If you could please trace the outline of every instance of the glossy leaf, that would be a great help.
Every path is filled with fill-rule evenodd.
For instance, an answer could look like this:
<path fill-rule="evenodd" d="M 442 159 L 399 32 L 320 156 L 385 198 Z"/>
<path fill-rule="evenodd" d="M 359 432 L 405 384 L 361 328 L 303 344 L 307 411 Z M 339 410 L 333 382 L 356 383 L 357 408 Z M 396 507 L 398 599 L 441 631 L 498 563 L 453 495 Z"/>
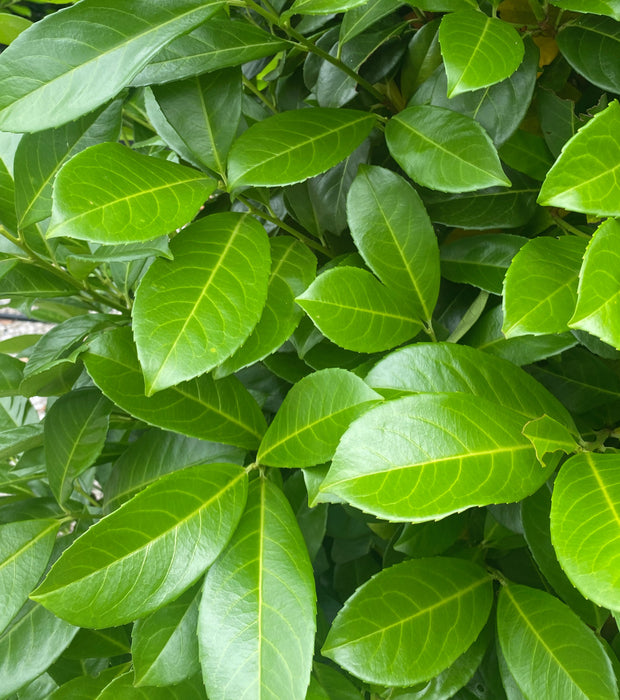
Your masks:
<path fill-rule="evenodd" d="M 437 241 L 430 221 L 418 194 L 404 179 L 388 170 L 374 166 L 361 166 L 350 190 L 347 202 L 348 221 L 353 239 L 364 260 L 386 286 L 398 291 L 407 297 L 413 311 L 426 321 L 430 321 L 439 291 L 439 271 Z"/>
<path fill-rule="evenodd" d="M 357 7 L 353 7 L 347 11 L 343 19 L 340 30 L 339 39 L 340 43 L 343 44 L 351 40 L 363 32 L 384 17 L 398 9 L 402 4 L 401 0 L 380 0 L 373 2 L 367 2 Z"/>
<path fill-rule="evenodd" d="M 580 238 L 564 236 L 560 238 L 542 237 L 528 241 L 515 256 L 506 275 L 504 287 L 503 305 L 504 315 L 503 331 L 507 338 L 525 334 L 561 333 L 568 330 L 568 323 L 573 315 L 577 298 L 577 286 L 579 273 L 587 242 Z"/>
<path fill-rule="evenodd" d="M 374 352 L 391 348 L 415 336 L 422 326 L 418 316 L 407 308 L 407 301 L 402 296 L 385 287 L 368 271 L 351 267 L 340 267 L 323 272 L 296 301 L 305 310 L 322 333 L 341 347 L 359 352 Z"/>
<path fill-rule="evenodd" d="M 188 223 L 215 188 L 215 181 L 197 171 L 170 162 L 140 154 L 118 144 L 105 143 L 90 147 L 76 155 L 61 168 L 54 183 L 52 216 L 47 235 L 51 237 L 63 236 L 100 243 L 121 243 L 149 240 L 168 233 Z M 108 184 L 105 189 L 101 188 L 102 172 Z"/>
<path fill-rule="evenodd" d="M 551 154 L 542 136 L 524 130 L 519 128 L 498 151 L 502 161 L 511 167 L 539 181 L 543 181 L 553 162 Z"/>
<path fill-rule="evenodd" d="M 620 128 L 620 104 L 615 100 L 608 107 L 593 118 L 567 143 L 558 159 L 549 172 L 541 190 L 538 200 L 542 205 L 560 207 L 574 211 L 595 214 L 599 216 L 620 216 L 620 208 L 619 201 L 620 187 L 615 174 L 620 151 L 615 135 Z"/>
<path fill-rule="evenodd" d="M 267 234 L 259 223 L 248 215 L 221 212 L 201 219 L 177 235 L 171 244 L 174 261 L 156 260 L 144 276 L 137 291 L 132 314 L 134 323 L 133 329 L 140 364 L 144 372 L 147 396 L 202 374 L 214 368 L 241 346 L 258 322 L 266 300 L 268 280 L 271 264 Z"/>
<path fill-rule="evenodd" d="M 421 105 L 408 108 L 391 118 L 386 127 L 386 138 L 388 147 L 393 157 L 414 181 L 426 187 L 446 192 L 465 192 L 496 185 L 510 186 L 510 182 L 503 173 L 497 153 L 488 135 L 473 119 L 443 108 L 426 105 Z"/>
<path fill-rule="evenodd" d="M 86 368 L 93 380 L 105 395 L 129 413 L 151 425 L 206 440 L 215 439 L 241 447 L 256 448 L 266 428 L 265 421 L 255 401 L 235 377 L 222 379 L 216 382 L 208 375 L 162 391 L 151 397 L 145 396 L 144 381 L 129 329 L 121 328 L 101 335 L 89 345 L 89 350 L 84 357 Z"/>
<path fill-rule="evenodd" d="M 4 629 L 26 601 L 29 594 L 38 582 L 48 563 L 60 524 L 58 520 L 26 520 L 21 522 L 8 523 L 0 526 L 0 632 Z"/>
<path fill-rule="evenodd" d="M 620 240 L 620 222 L 610 219 L 601 225 L 591 240 L 586 251 L 580 273 L 576 307 L 568 325 L 587 331 L 615 347 L 620 347 L 620 325 L 618 321 L 616 308 L 618 296 L 620 292 L 620 273 L 615 262 L 618 256 L 618 244 Z"/>
<path fill-rule="evenodd" d="M 403 686 L 428 680 L 454 662 L 475 640 L 485 623 L 492 605 L 492 584 L 485 571 L 473 563 L 457 559 L 432 558 L 407 561 L 385 569 L 357 590 L 337 615 L 321 652 L 366 682 Z"/>
<path fill-rule="evenodd" d="M 227 549 L 211 568 L 205 579 L 198 626 L 198 635 L 203 676 L 209 695 L 224 700 L 242 697 L 304 698 L 309 680 L 313 653 L 315 626 L 315 597 L 313 573 L 302 536 L 288 502 L 278 488 L 263 477 L 250 484 L 246 510 L 240 524 Z"/>
<path fill-rule="evenodd" d="M 618 697 L 616 682 L 609 658 L 594 634 L 568 607 L 546 592 L 519 585 L 510 584 L 504 586 L 500 592 L 498 607 L 498 635 L 503 655 L 510 671 L 527 698 L 536 698 L 542 700 L 556 700 L 559 696 L 568 700 L 587 698 L 594 700 L 611 700 Z M 545 668 L 544 675 L 536 670 Z"/>
<path fill-rule="evenodd" d="M 586 13 L 599 14 L 609 16 L 620 22 L 620 5 L 617 0 L 554 0 L 553 4 L 558 7 L 582 13 Z"/>
<path fill-rule="evenodd" d="M 257 456 L 259 463 L 279 467 L 308 467 L 328 461 L 332 457 L 342 435 L 350 423 L 376 402 L 381 401 L 381 396 L 371 389 L 355 375 L 342 369 L 324 369 L 302 379 L 290 390 L 263 438 Z"/>
<path fill-rule="evenodd" d="M 58 126 L 89 112 L 113 97 L 127 84 L 160 48 L 174 38 L 201 24 L 221 6 L 219 0 L 183 0 L 179 2 L 166 1 L 155 5 L 147 0 L 88 0 L 61 13 L 49 15 L 44 21 L 36 23 L 19 37 L 2 55 L 0 62 L 0 129 L 7 131 L 37 131 Z M 45 74 L 40 73 L 40 63 L 29 61 L 34 53 L 46 66 Z"/>
<path fill-rule="evenodd" d="M 539 418 L 533 420 L 525 424 L 522 432 L 532 443 L 536 451 L 537 456 L 542 466 L 547 466 L 549 462 L 545 456 L 549 453 L 554 453 L 559 450 L 567 454 L 574 451 L 579 447 L 574 436 L 566 426 L 548 416 L 544 415 Z"/>
<path fill-rule="evenodd" d="M 322 173 L 342 161 L 364 141 L 374 126 L 375 116 L 355 110 L 320 108 L 309 108 L 305 110 L 278 114 L 252 126 L 234 142 L 229 155 L 228 173 L 230 190 L 249 185 L 263 187 L 291 184 Z"/>
<path fill-rule="evenodd" d="M 108 431 L 109 417 L 112 405 L 96 388 L 84 388 L 61 396 L 50 408 L 47 413 L 44 425 L 44 441 L 47 471 L 50 487 L 59 503 L 63 505 L 73 492 L 73 481 L 84 471 L 92 465 L 101 452 Z"/>
<path fill-rule="evenodd" d="M 481 12 L 472 10 L 464 10 L 447 14 L 442 19 L 439 31 L 439 39 L 448 81 L 448 97 L 490 86 L 507 78 L 519 67 L 524 55 L 523 43 L 517 31 L 509 24 L 494 17 L 488 17 Z"/>
<path fill-rule="evenodd" d="M 285 15 L 300 14 L 312 15 L 317 14 L 329 14 L 343 12 L 355 7 L 366 4 L 367 0 L 296 0 Z"/>
<path fill-rule="evenodd" d="M 584 453 L 573 457 L 564 464 L 555 482 L 551 512 L 551 536 L 560 564 L 573 583 L 586 597 L 607 608 L 620 609 L 620 594 L 618 561 L 620 557 L 620 485 L 619 472 L 620 458 L 614 454 Z"/>
<path fill-rule="evenodd" d="M 519 500 L 538 489 L 547 477 L 545 470 L 541 469 L 530 441 L 522 435 L 523 418 L 521 414 L 484 399 L 465 394 L 421 394 L 391 401 L 371 409 L 354 422 L 344 434 L 337 449 L 329 472 L 320 491 L 337 496 L 358 508 L 388 520 L 418 522 L 434 519 L 471 507 Z"/>
<path fill-rule="evenodd" d="M 168 686 L 161 688 L 151 687 L 145 688 L 133 686 L 133 672 L 129 671 L 113 679 L 101 692 L 97 697 L 97 700 L 206 700 L 206 694 L 201 680 L 198 676 L 174 686 Z"/>
<path fill-rule="evenodd" d="M 165 686 L 174 685 L 192 677 L 200 671 L 196 630 L 200 597 L 200 592 L 192 587 L 176 600 L 135 623 L 132 634 L 132 652 L 134 663 L 134 686 Z"/>
<path fill-rule="evenodd" d="M 229 540 L 237 525 L 246 501 L 247 479 L 245 471 L 236 464 L 197 465 L 167 475 L 91 527 L 66 550 L 31 597 L 59 616 L 86 627 L 104 627 L 120 625 L 150 613 L 176 597 L 193 583 L 215 559 Z"/>

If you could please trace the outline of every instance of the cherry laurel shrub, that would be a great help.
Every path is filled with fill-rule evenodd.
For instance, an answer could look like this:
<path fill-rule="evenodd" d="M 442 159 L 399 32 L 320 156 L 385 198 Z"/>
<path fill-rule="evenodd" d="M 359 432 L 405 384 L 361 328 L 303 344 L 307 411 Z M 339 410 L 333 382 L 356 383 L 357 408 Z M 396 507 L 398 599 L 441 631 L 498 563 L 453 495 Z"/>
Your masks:
<path fill-rule="evenodd" d="M 481 0 L 293 0 L 83 0 L 65 7 L 25 2 L 0 15 L 7 47 L 0 56 L 0 298 L 30 318 L 55 324 L 47 333 L 3 340 L 0 352 L 0 699 L 411 700 L 617 700 L 620 582 L 620 228 L 620 18 L 618 0 Z M 41 420 L 28 399 L 47 396 L 47 412 Z"/>

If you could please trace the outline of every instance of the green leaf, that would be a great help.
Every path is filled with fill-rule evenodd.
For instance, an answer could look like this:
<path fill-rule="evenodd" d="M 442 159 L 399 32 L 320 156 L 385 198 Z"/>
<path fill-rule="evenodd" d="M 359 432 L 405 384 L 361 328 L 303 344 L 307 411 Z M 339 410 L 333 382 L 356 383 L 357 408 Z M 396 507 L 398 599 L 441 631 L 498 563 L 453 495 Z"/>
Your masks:
<path fill-rule="evenodd" d="M 138 492 L 165 474 L 193 465 L 223 462 L 243 463 L 245 451 L 217 443 L 199 440 L 174 433 L 152 429 L 147 431 L 127 448 L 114 464 L 105 486 L 104 512 L 108 513 L 131 498 Z"/>
<path fill-rule="evenodd" d="M 574 69 L 592 83 L 603 89 L 615 93 L 620 92 L 620 68 L 616 59 L 620 51 L 620 27 L 617 20 L 606 17 L 586 16 L 578 17 L 574 22 L 565 25 L 557 35 L 557 42 L 563 56 Z M 611 61 L 608 57 L 615 57 Z"/>
<path fill-rule="evenodd" d="M 512 363 L 469 347 L 452 343 L 418 343 L 395 351 L 378 362 L 367 375 L 365 381 L 372 387 L 383 393 L 388 389 L 390 394 L 406 392 L 425 393 L 463 393 L 489 400 L 523 415 L 527 419 L 533 419 L 546 414 L 573 430 L 574 425 L 568 412 L 557 399 L 527 373 Z"/>
<path fill-rule="evenodd" d="M 536 180 L 543 181 L 553 163 L 553 159 L 543 137 L 519 128 L 499 150 L 500 157 L 504 163 L 520 172 L 524 173 Z"/>
<path fill-rule="evenodd" d="M 418 194 L 402 177 L 388 170 L 374 166 L 361 166 L 351 187 L 347 201 L 348 221 L 355 244 L 369 267 L 386 286 L 403 294 L 410 302 L 411 310 L 426 322 L 430 322 L 439 291 L 440 278 L 437 241 L 430 221 Z"/>
<path fill-rule="evenodd" d="M 133 680 L 134 676 L 133 671 L 128 671 L 112 680 L 97 697 L 96 700 L 206 700 L 206 695 L 202 681 L 199 675 L 191 679 L 174 686 L 167 686 L 162 688 L 150 687 L 145 688 L 133 686 Z"/>
<path fill-rule="evenodd" d="M 76 293 L 77 288 L 49 269 L 36 266 L 26 262 L 13 260 L 0 261 L 0 296 L 5 297 L 55 297 L 70 296 Z"/>
<path fill-rule="evenodd" d="M 610 660 L 594 634 L 568 607 L 546 592 L 519 585 L 503 585 L 500 592 L 497 612 L 499 642 L 508 667 L 526 697 L 541 700 L 556 700 L 560 697 L 570 700 L 612 700 L 618 697 L 616 682 Z"/>
<path fill-rule="evenodd" d="M 34 424 L 28 424 L 13 428 L 5 429 L 0 431 L 0 459 L 14 456 L 20 453 L 43 444 L 43 423 L 36 423 Z"/>
<path fill-rule="evenodd" d="M 44 424 L 44 442 L 47 472 L 50 487 L 60 505 L 66 503 L 73 490 L 73 481 L 84 471 L 92 465 L 101 452 L 108 431 L 109 417 L 112 405 L 96 388 L 83 388 L 61 396 L 51 407 L 47 413 Z"/>
<path fill-rule="evenodd" d="M 600 605 L 616 610 L 620 608 L 620 576 L 618 562 L 620 555 L 620 456 L 615 454 L 600 454 L 588 452 L 574 456 L 563 465 L 554 484 L 551 513 L 551 537 L 559 562 L 573 584 L 588 598 Z"/>
<path fill-rule="evenodd" d="M 366 682 L 403 686 L 429 680 L 453 663 L 474 641 L 486 622 L 492 603 L 492 583 L 487 573 L 475 564 L 461 559 L 432 558 L 407 561 L 385 569 L 359 588 L 336 616 L 321 653 Z"/>
<path fill-rule="evenodd" d="M 31 26 L 32 22 L 23 17 L 4 12 L 0 12 L 0 43 L 6 45 L 11 44 L 20 34 Z"/>
<path fill-rule="evenodd" d="M 128 664 L 122 664 L 102 670 L 97 677 L 86 675 L 76 677 L 64 683 L 50 696 L 49 700 L 92 700 L 100 697 L 100 693 L 119 675 L 129 672 Z"/>
<path fill-rule="evenodd" d="M 448 97 L 489 86 L 508 78 L 520 65 L 524 55 L 523 42 L 513 26 L 496 18 L 488 17 L 480 11 L 470 10 L 462 10 L 444 15 L 439 30 L 439 39 L 448 81 Z"/>
<path fill-rule="evenodd" d="M 163 477 L 115 511 L 92 526 L 64 552 L 31 597 L 59 616 L 85 627 L 106 627 L 120 625 L 146 615 L 175 598 L 193 583 L 217 557 L 235 530 L 244 507 L 247 493 L 247 474 L 240 466 L 231 464 L 192 466 Z"/>
<path fill-rule="evenodd" d="M 52 13 L 22 34 L 0 57 L 0 129 L 7 131 L 36 131 L 58 126 L 89 112 L 113 97 L 127 84 L 162 46 L 205 21 L 222 5 L 218 0 L 165 0 L 156 4 L 143 0 L 88 0 L 59 13 Z M 32 61 L 33 53 L 38 60 Z"/>
<path fill-rule="evenodd" d="M 247 339 L 237 351 L 214 370 L 215 379 L 227 375 L 261 360 L 279 348 L 293 333 L 303 315 L 302 311 L 295 302 L 295 297 L 300 294 L 309 286 L 316 276 L 316 258 L 306 246 L 288 236 L 280 236 L 269 239 L 271 254 L 271 273 L 269 278 L 267 298 L 259 321 Z"/>
<path fill-rule="evenodd" d="M 564 425 L 546 415 L 539 417 L 525 424 L 522 431 L 525 436 L 531 441 L 536 451 L 537 458 L 543 466 L 549 466 L 549 461 L 544 457 L 549 453 L 554 453 L 559 450 L 567 454 L 573 452 L 578 448 L 578 444 L 575 438 L 569 429 Z"/>
<path fill-rule="evenodd" d="M 366 4 L 369 0 L 295 0 L 291 8 L 284 13 L 283 17 L 288 17 L 294 14 L 316 15 L 317 14 L 330 14 L 344 12 L 352 8 Z"/>
<path fill-rule="evenodd" d="M 344 369 L 323 369 L 302 379 L 291 388 L 262 440 L 256 460 L 263 464 L 276 467 L 297 468 L 312 466 L 328 461 L 332 457 L 342 435 L 350 423 L 377 401 L 381 401 L 381 397 L 354 374 Z"/>
<path fill-rule="evenodd" d="M 375 2 L 366 2 L 360 6 L 354 7 L 347 11 L 344 17 L 340 28 L 339 39 L 340 44 L 344 44 L 357 36 L 384 17 L 390 14 L 396 10 L 403 4 L 402 0 L 375 0 Z"/>
<path fill-rule="evenodd" d="M 616 0 L 554 0 L 553 5 L 560 8 L 577 12 L 605 15 L 609 16 L 620 22 L 620 3 Z"/>
<path fill-rule="evenodd" d="M 0 698 L 8 698 L 16 691 L 40 675 L 58 658 L 69 644 L 77 632 L 77 628 L 60 619 L 41 606 L 28 601 L 18 616 L 0 637 L 0 677 L 2 681 L 0 692 Z"/>
<path fill-rule="evenodd" d="M 171 232 L 189 222 L 215 188 L 216 181 L 192 169 L 154 157 L 145 156 L 119 144 L 103 143 L 89 148 L 76 155 L 61 168 L 54 183 L 52 216 L 47 234 L 49 238 L 63 236 L 100 243 L 122 243 L 149 240 Z M 101 187 L 101 178 L 106 178 L 106 188 Z"/>
<path fill-rule="evenodd" d="M 576 132 L 579 123 L 574 111 L 575 102 L 561 98 L 549 90 L 542 89 L 537 91 L 537 103 L 542 133 L 546 143 L 555 159 L 559 156 L 564 145 Z"/>
<path fill-rule="evenodd" d="M 620 347 L 620 325 L 617 314 L 617 304 L 620 293 L 620 271 L 615 263 L 619 255 L 620 231 L 620 223 L 610 218 L 600 226 L 590 241 L 583 260 L 583 265 L 579 274 L 579 282 L 576 308 L 568 323 L 572 327 L 587 331 L 615 347 Z"/>
<path fill-rule="evenodd" d="M 63 655 L 66 659 L 79 660 L 91 658 L 103 658 L 119 656 L 130 653 L 131 649 L 128 631 L 123 626 L 98 630 L 81 629 Z"/>
<path fill-rule="evenodd" d="M 160 259 L 155 261 L 144 276 L 137 290 L 132 314 L 134 323 L 133 330 L 140 362 L 144 372 L 147 395 L 208 372 L 236 351 L 248 337 L 260 318 L 267 296 L 268 279 L 271 265 L 268 237 L 263 227 L 248 214 L 226 212 L 202 218 L 178 234 L 171 244 L 174 261 Z"/>
<path fill-rule="evenodd" d="M 524 422 L 521 414 L 482 398 L 466 394 L 421 394 L 394 400 L 370 409 L 351 425 L 341 439 L 321 491 L 338 496 L 357 508 L 392 521 L 420 522 L 437 518 L 475 506 L 518 501 L 538 489 L 548 476 L 545 470 L 541 469 L 530 441 L 521 432 Z"/>
<path fill-rule="evenodd" d="M 494 294 L 501 295 L 503 287 L 504 277 L 512 259 L 529 239 L 517 235 L 495 233 L 462 238 L 441 247 L 441 271 L 443 276 L 451 281 L 469 284 Z"/>
<path fill-rule="evenodd" d="M 457 539 L 464 527 L 463 514 L 457 514 L 440 520 L 413 524 L 409 523 L 405 524 L 400 535 L 393 545 L 394 549 L 405 554 L 410 558 L 417 558 L 435 556 L 441 554 L 451 546 Z"/>
<path fill-rule="evenodd" d="M 253 125 L 234 142 L 229 155 L 229 190 L 249 185 L 261 187 L 293 184 L 326 171 L 346 158 L 366 139 L 376 122 L 375 116 L 362 111 L 316 107 L 291 111 L 275 115 Z"/>
<path fill-rule="evenodd" d="M 360 691 L 341 673 L 331 666 L 322 663 L 314 662 L 313 669 L 306 700 L 361 700 L 362 696 Z"/>
<path fill-rule="evenodd" d="M 281 491 L 265 478 L 258 478 L 250 484 L 246 510 L 240 524 L 227 549 L 211 568 L 205 579 L 198 626 L 198 636 L 204 681 L 210 696 L 227 700 L 241 697 L 304 698 L 309 681 L 314 647 L 315 621 L 315 596 L 313 572 L 303 539 L 291 508 Z"/>
<path fill-rule="evenodd" d="M 133 80 L 134 86 L 144 86 L 187 78 L 228 67 L 236 66 L 258 59 L 275 54 L 288 46 L 288 42 L 267 33 L 258 27 L 245 21 L 217 18 L 201 25 L 188 34 L 178 37 L 156 54 L 153 58 Z"/>
<path fill-rule="evenodd" d="M 22 380 L 25 364 L 17 358 L 2 353 L 0 356 L 0 396 L 4 397 L 20 395 L 19 387 Z"/>
<path fill-rule="evenodd" d="M 241 447 L 256 448 L 266 428 L 265 420 L 254 399 L 234 376 L 216 381 L 206 375 L 162 391 L 151 397 L 145 396 L 144 381 L 129 328 L 119 328 L 98 336 L 90 345 L 84 359 L 87 370 L 93 380 L 105 395 L 124 410 L 151 425 L 175 431 L 188 436 L 208 440 L 213 439 Z"/>
<path fill-rule="evenodd" d="M 391 155 L 414 181 L 426 187 L 446 192 L 465 192 L 496 185 L 510 186 L 510 182 L 503 173 L 497 153 L 489 137 L 479 124 L 470 118 L 447 109 L 426 105 L 421 105 L 408 108 L 391 118 L 386 127 L 386 139 Z"/>
<path fill-rule="evenodd" d="M 587 243 L 584 239 L 563 235 L 561 238 L 541 237 L 528 241 L 515 256 L 505 277 L 503 301 L 504 320 L 502 330 L 507 338 L 525 334 L 538 334 L 561 333 L 569 329 L 568 323 L 573 315 L 577 298 L 577 287 L 579 272 Z"/>
<path fill-rule="evenodd" d="M 408 310 L 407 299 L 383 286 L 369 271 L 351 267 L 339 267 L 322 273 L 296 301 L 305 310 L 322 333 L 335 343 L 346 349 L 361 352 L 374 352 L 392 348 L 416 335 L 422 325 L 417 315 Z"/>
<path fill-rule="evenodd" d="M 615 138 L 620 128 L 620 104 L 614 100 L 608 107 L 590 120 L 565 146 L 560 156 L 549 172 L 541 189 L 538 201 L 544 206 L 560 207 L 574 211 L 605 216 L 620 216 L 620 185 L 617 180 L 616 171 L 620 153 L 620 145 Z"/>
<path fill-rule="evenodd" d="M 39 581 L 48 563 L 60 524 L 59 520 L 26 520 L 21 522 L 10 523 L 0 526 L 0 632 L 4 629 L 26 601 L 29 594 Z"/>
<path fill-rule="evenodd" d="M 55 129 L 24 135 L 19 144 L 15 156 L 15 202 L 19 223 L 22 228 L 45 219 L 50 216 L 52 209 L 52 186 L 57 173 L 66 160 L 84 149 L 104 141 L 116 140 L 120 131 L 121 119 L 121 103 L 119 99 L 108 106 Z"/>
<path fill-rule="evenodd" d="M 197 674 L 200 670 L 196 632 L 200 594 L 195 588 L 191 588 L 176 600 L 135 623 L 132 632 L 132 657 L 134 665 L 134 685 L 139 686 L 167 686 L 176 684 Z"/>

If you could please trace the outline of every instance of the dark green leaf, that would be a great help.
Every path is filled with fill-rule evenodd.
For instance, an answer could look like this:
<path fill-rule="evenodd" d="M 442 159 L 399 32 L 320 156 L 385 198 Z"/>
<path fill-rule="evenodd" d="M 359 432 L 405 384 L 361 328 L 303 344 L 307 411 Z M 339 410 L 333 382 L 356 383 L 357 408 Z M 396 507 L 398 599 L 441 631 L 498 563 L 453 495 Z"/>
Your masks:
<path fill-rule="evenodd" d="M 574 102 L 560 98 L 550 90 L 538 90 L 536 99 L 543 136 L 548 147 L 555 159 L 559 156 L 563 147 L 574 135 L 578 126 L 578 121 L 574 112 Z"/>
<path fill-rule="evenodd" d="M 500 157 L 504 163 L 520 172 L 524 173 L 536 180 L 543 181 L 553 163 L 553 159 L 544 139 L 540 136 L 519 128 L 499 150 Z"/>
<path fill-rule="evenodd" d="M 28 424 L 17 427 L 5 429 L 0 431 L 0 459 L 17 455 L 22 452 L 39 446 L 43 444 L 43 423 L 36 423 L 34 424 Z"/>
<path fill-rule="evenodd" d="M 19 387 L 22 380 L 25 364 L 17 358 L 4 354 L 0 354 L 0 396 L 4 397 L 20 395 Z"/>
<path fill-rule="evenodd" d="M 104 690 L 116 677 L 129 671 L 128 664 L 124 664 L 103 670 L 96 678 L 89 675 L 79 676 L 63 684 L 50 696 L 49 700 L 92 700 L 100 697 L 100 692 Z"/>

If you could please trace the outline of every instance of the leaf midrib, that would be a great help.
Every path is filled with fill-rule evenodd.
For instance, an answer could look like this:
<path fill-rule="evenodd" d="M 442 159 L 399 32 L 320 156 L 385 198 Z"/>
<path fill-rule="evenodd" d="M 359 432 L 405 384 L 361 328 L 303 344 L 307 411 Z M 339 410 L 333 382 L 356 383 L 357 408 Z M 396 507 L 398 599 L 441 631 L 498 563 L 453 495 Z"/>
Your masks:
<path fill-rule="evenodd" d="M 49 526 L 18 548 L 12 555 L 0 562 L 0 575 L 3 569 L 9 564 L 16 560 L 25 552 L 36 544 L 41 539 L 54 529 L 58 529 L 60 526 L 60 521 L 52 521 Z"/>

